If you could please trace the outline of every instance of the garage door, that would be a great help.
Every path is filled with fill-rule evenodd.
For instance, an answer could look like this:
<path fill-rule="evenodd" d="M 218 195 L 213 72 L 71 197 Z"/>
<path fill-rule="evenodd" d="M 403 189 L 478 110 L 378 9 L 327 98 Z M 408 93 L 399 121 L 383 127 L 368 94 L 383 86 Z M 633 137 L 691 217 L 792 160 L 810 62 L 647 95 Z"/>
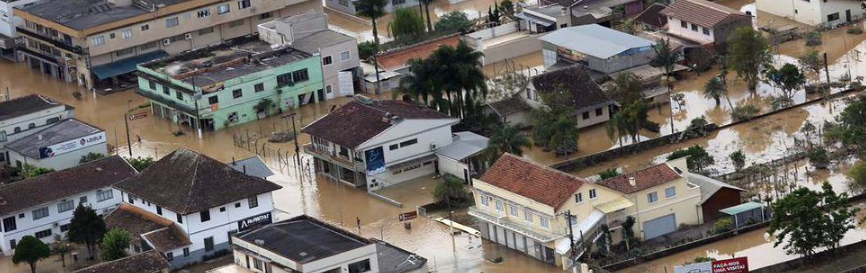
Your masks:
<path fill-rule="evenodd" d="M 676 222 L 674 213 L 648 221 L 644 222 L 643 226 L 644 230 L 645 239 L 647 240 L 663 235 L 676 231 Z"/>

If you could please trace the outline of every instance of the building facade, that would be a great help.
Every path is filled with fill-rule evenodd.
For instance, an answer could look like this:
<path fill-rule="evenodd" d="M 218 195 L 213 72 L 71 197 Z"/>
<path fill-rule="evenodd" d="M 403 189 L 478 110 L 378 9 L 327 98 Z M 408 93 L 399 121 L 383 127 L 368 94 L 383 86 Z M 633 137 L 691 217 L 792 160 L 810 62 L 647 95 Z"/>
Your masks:
<path fill-rule="evenodd" d="M 584 64 L 588 68 L 606 75 L 612 73 L 648 64 L 655 55 L 652 46 L 656 43 L 645 39 L 595 24 L 588 24 L 560 29 L 541 37 L 543 61 L 545 69 L 558 65 Z"/>
<path fill-rule="evenodd" d="M 13 99 L 6 101 L 0 103 L 0 123 L 0 145 L 2 145 L 2 150 L 0 150 L 0 164 L 10 165 L 8 149 L 4 148 L 7 144 L 33 134 L 38 131 L 58 122 L 74 117 L 74 108 L 53 100 L 47 97 L 36 95 L 29 95 L 22 97 Z"/>
<path fill-rule="evenodd" d="M 847 22 L 851 22 L 863 16 L 864 12 L 859 1 L 840 0 L 790 1 L 785 4 L 781 4 L 777 1 L 771 0 L 756 0 L 757 10 L 778 16 L 783 17 L 811 26 L 819 26 L 830 27 Z"/>
<path fill-rule="evenodd" d="M 27 6 L 39 1 L 37 0 L 5 0 L 0 2 L 0 58 L 15 61 L 17 60 L 16 48 L 19 46 L 20 40 L 17 33 L 16 28 L 24 24 L 24 20 L 16 16 L 15 17 L 13 10 L 17 7 Z"/>
<path fill-rule="evenodd" d="M 41 1 L 35 5 L 15 9 L 14 14 L 26 22 L 16 30 L 24 37 L 24 44 L 19 52 L 20 57 L 33 68 L 69 82 L 76 82 L 89 88 L 134 86 L 134 80 L 128 75 L 135 70 L 135 64 L 249 35 L 256 32 L 256 25 L 269 21 L 274 17 L 287 16 L 311 9 L 321 12 L 322 2 L 297 0 L 261 1 L 242 0 L 229 2 L 213 0 L 203 1 L 177 1 L 155 0 L 140 1 L 120 0 L 92 0 L 72 2 L 61 0 Z"/>
<path fill-rule="evenodd" d="M 106 133 L 101 129 L 76 119 L 67 119 L 41 129 L 26 137 L 8 143 L 4 146 L 8 151 L 10 164 L 20 169 L 27 167 L 37 167 L 55 170 L 62 170 L 79 165 L 82 158 L 90 154 L 108 155 L 108 147 Z"/>
<path fill-rule="evenodd" d="M 580 64 L 545 72 L 532 78 L 525 89 L 518 93 L 518 97 L 531 107 L 536 109 L 545 105 L 542 98 L 547 95 L 563 99 L 557 102 L 559 106 L 569 110 L 569 114 L 574 117 L 578 128 L 583 128 L 607 122 L 613 114 L 619 107 L 618 103 L 608 97 L 599 85 L 595 83 L 584 66 Z"/>
<path fill-rule="evenodd" d="M 78 205 L 90 206 L 101 216 L 116 208 L 121 201 L 120 192 L 112 188 L 111 185 L 127 178 L 134 176 L 136 172 L 127 162 L 117 156 L 97 160 L 74 168 L 55 172 L 0 187 L 0 217 L 2 224 L 0 231 L 0 250 L 5 255 L 11 255 L 23 236 L 33 236 L 47 243 L 53 242 L 58 238 L 62 238 L 68 231 L 73 212 Z"/>
<path fill-rule="evenodd" d="M 685 0 L 675 2 L 659 12 L 660 14 L 667 17 L 667 33 L 696 43 L 702 45 L 706 45 L 718 51 L 725 52 L 728 36 L 732 34 L 736 29 L 743 27 L 752 27 L 752 20 L 750 16 L 725 6 L 704 0 Z"/>
<path fill-rule="evenodd" d="M 252 37 L 158 60 L 139 65 L 138 93 L 151 99 L 153 115 L 178 123 L 206 130 L 218 130 L 256 120 L 310 103 L 316 103 L 324 100 L 325 94 L 322 84 L 321 55 L 307 53 L 288 46 L 273 47 L 269 44 Z"/>

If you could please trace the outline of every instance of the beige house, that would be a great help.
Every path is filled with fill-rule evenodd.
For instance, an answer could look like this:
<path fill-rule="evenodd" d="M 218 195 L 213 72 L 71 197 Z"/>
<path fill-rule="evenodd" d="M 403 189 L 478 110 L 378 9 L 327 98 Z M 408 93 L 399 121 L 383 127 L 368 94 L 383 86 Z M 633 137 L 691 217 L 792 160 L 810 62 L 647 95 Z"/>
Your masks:
<path fill-rule="evenodd" d="M 14 14 L 24 20 L 25 24 L 17 29 L 25 44 L 19 52 L 19 59 L 24 60 L 33 68 L 69 82 L 75 81 L 89 88 L 114 88 L 137 85 L 129 74 L 136 69 L 136 64 L 214 44 L 255 33 L 258 24 L 310 10 L 322 12 L 322 1 L 293 0 L 258 1 L 252 0 L 222 1 L 218 0 L 45 0 L 32 5 L 16 8 Z"/>
<path fill-rule="evenodd" d="M 556 103 L 571 110 L 570 114 L 576 119 L 578 128 L 583 128 L 607 122 L 619 107 L 618 103 L 610 98 L 599 85 L 594 82 L 585 66 L 580 64 L 576 64 L 562 68 L 550 70 L 531 79 L 526 89 L 520 92 L 518 96 L 523 99 L 526 104 L 533 108 L 544 107 L 543 95 L 549 94 L 559 99 Z"/>
<path fill-rule="evenodd" d="M 571 266 L 571 240 L 577 244 L 599 238 L 599 227 L 604 223 L 611 229 L 614 243 L 618 243 L 622 236 L 621 224 L 629 215 L 635 219 L 634 234 L 640 239 L 651 239 L 676 231 L 681 224 L 701 224 L 702 218 L 699 203 L 701 199 L 700 187 L 688 182 L 685 158 L 657 165 L 631 173 L 598 182 L 592 182 L 510 154 L 504 154 L 479 180 L 475 180 L 473 189 L 476 205 L 468 212 L 479 220 L 479 227 L 482 237 L 526 254 L 547 263 L 567 269 Z M 585 253 L 579 252 L 577 258 Z"/>

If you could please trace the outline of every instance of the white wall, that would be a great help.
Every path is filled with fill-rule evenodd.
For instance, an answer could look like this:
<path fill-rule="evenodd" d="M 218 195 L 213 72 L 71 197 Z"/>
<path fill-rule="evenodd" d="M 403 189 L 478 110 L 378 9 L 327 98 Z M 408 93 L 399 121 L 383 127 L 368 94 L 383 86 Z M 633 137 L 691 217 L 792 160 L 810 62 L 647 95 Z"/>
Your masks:
<path fill-rule="evenodd" d="M 800 0 L 756 0 L 757 9 L 760 11 L 787 18 L 809 25 L 816 25 L 827 22 L 827 15 L 839 12 L 840 20 L 834 22 L 839 23 L 845 20 L 845 10 L 851 10 L 853 16 L 864 14 L 859 1 L 828 0 L 826 3 L 822 0 L 812 0 L 808 1 Z"/>
<path fill-rule="evenodd" d="M 15 37 L 17 34 L 15 28 L 16 26 L 24 25 L 24 20 L 16 16 L 12 16 L 14 7 L 20 7 L 39 1 L 37 0 L 19 0 L 9 3 L 0 1 L 0 34 L 9 37 Z"/>
<path fill-rule="evenodd" d="M 337 268 L 341 269 L 335 272 L 348 273 L 348 265 L 350 264 L 368 259 L 370 263 L 371 270 L 365 272 L 370 273 L 375 273 L 379 272 L 376 245 L 372 243 L 368 245 L 351 250 L 332 256 L 319 259 L 305 264 L 299 265 L 285 257 L 280 256 L 273 252 L 256 245 L 240 240 L 233 241 L 235 248 L 233 252 L 235 263 L 240 266 L 248 269 L 253 272 L 264 272 L 264 271 L 253 268 L 253 259 L 266 260 L 271 260 L 273 272 L 288 272 L 279 268 L 287 268 L 305 273 L 311 273 L 330 272 Z M 243 249 L 254 253 L 250 256 L 245 252 L 237 249 Z M 246 263 L 248 256 L 251 264 L 249 268 Z"/>
<path fill-rule="evenodd" d="M 702 44 L 714 43 L 714 34 L 713 29 L 709 29 L 709 34 L 703 34 L 704 27 L 697 26 L 697 31 L 692 30 L 691 28 L 693 24 L 690 22 L 686 22 L 686 26 L 684 29 L 682 26 L 682 21 L 679 19 L 668 17 L 668 33 Z"/>
<path fill-rule="evenodd" d="M 77 207 L 82 197 L 86 196 L 87 202 L 84 204 L 91 206 L 98 214 L 102 215 L 114 208 L 121 202 L 121 195 L 119 191 L 109 187 L 98 189 L 112 192 L 112 198 L 99 202 L 97 198 L 97 190 L 88 191 L 44 204 L 0 216 L 0 223 L 7 217 L 16 217 L 16 230 L 8 232 L 1 232 L 6 229 L 0 229 L 0 250 L 4 255 L 11 254 L 10 247 L 10 241 L 13 240 L 20 243 L 21 238 L 28 235 L 35 236 L 36 232 L 48 229 L 52 230 L 53 235 L 41 239 L 43 242 L 48 243 L 54 242 L 54 235 L 59 235 L 64 236 L 67 232 L 60 232 L 60 226 L 68 224 L 72 217 L 75 207 Z M 48 217 L 42 218 L 37 220 L 33 220 L 33 210 L 42 208 L 48 207 L 49 213 Z M 73 209 L 60 213 L 58 210 L 58 204 L 65 200 L 73 200 Z M 20 214 L 23 214 L 23 218 L 19 218 Z"/>
<path fill-rule="evenodd" d="M 50 158 L 38 159 L 28 157 L 20 153 L 13 151 L 9 151 L 10 164 L 16 165 L 19 161 L 23 164 L 27 164 L 38 167 L 53 169 L 57 171 L 74 167 L 79 165 L 82 157 L 90 153 L 94 153 L 108 155 L 107 142 L 99 144 L 55 156 Z"/>
<path fill-rule="evenodd" d="M 37 112 L 0 121 L 0 135 L 6 134 L 6 141 L 0 142 L 0 147 L 4 147 L 7 143 L 12 142 L 27 136 L 31 135 L 37 131 L 43 129 L 45 125 L 48 125 L 48 119 L 57 117 L 62 121 L 74 117 L 74 110 L 67 110 L 65 105 L 58 105 L 58 106 Z M 20 133 L 15 133 L 16 126 L 20 129 Z M 29 126 L 31 123 L 36 126 L 30 130 Z"/>

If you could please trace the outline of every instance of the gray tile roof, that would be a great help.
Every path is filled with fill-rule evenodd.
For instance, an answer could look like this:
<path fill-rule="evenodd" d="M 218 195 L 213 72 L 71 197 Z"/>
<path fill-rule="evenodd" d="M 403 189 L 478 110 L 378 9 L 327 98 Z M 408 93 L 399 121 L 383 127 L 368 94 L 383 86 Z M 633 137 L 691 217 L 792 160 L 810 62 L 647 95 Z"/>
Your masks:
<path fill-rule="evenodd" d="M 229 164 L 230 167 L 236 170 L 247 174 L 255 177 L 266 178 L 275 174 L 260 157 L 256 156 L 252 157 L 235 161 Z"/>
<path fill-rule="evenodd" d="M 75 119 L 67 119 L 36 132 L 30 135 L 7 144 L 5 147 L 10 150 L 20 153 L 32 158 L 40 158 L 39 148 L 51 145 L 80 138 L 103 131 L 102 129 L 96 127 Z"/>
<path fill-rule="evenodd" d="M 166 259 L 157 250 L 152 250 L 116 260 L 102 263 L 75 271 L 72 273 L 154 273 L 161 272 L 164 270 L 169 269 L 170 265 Z"/>
<path fill-rule="evenodd" d="M 29 95 L 2 102 L 0 102 L 0 120 L 4 120 L 32 113 L 58 106 L 65 105 L 51 99 L 51 98 L 38 95 Z"/>
<path fill-rule="evenodd" d="M 652 46 L 654 42 L 632 35 L 598 25 L 599 24 L 590 24 L 559 29 L 540 38 L 543 41 L 599 58 L 606 59 L 631 49 Z"/>
<path fill-rule="evenodd" d="M 303 264 L 308 263 L 356 249 L 372 244 L 372 242 L 347 231 L 305 215 L 271 224 L 249 232 L 235 236 L 239 239 L 261 247 L 293 261 Z"/>
<path fill-rule="evenodd" d="M 20 7 L 21 10 L 34 15 L 63 25 L 78 30 L 82 30 L 130 18 L 149 13 L 148 11 L 132 6 L 117 6 L 104 0 L 48 0 L 38 2 L 34 5 L 27 7 Z"/>
<path fill-rule="evenodd" d="M 355 38 L 349 36 L 332 30 L 323 30 L 294 41 L 291 46 L 307 53 L 315 53 L 319 52 L 319 49 L 349 41 L 355 40 Z"/>

